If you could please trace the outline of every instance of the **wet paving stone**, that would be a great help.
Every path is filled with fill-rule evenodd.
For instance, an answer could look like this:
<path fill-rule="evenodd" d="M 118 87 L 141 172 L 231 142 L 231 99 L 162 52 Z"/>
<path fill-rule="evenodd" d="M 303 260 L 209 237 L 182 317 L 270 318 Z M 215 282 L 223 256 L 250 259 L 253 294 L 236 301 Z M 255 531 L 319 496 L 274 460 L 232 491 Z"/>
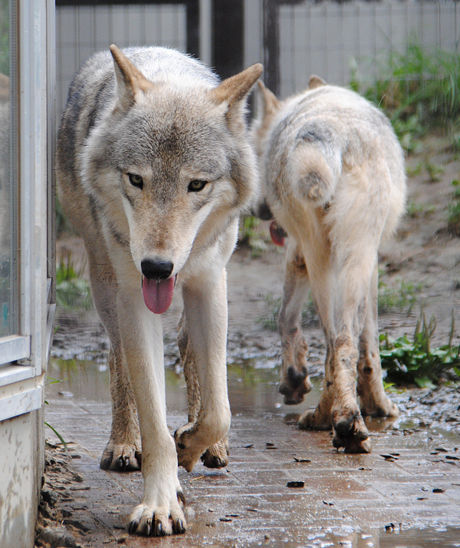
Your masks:
<path fill-rule="evenodd" d="M 373 452 L 367 455 L 347 455 L 332 448 L 330 432 L 299 431 L 291 419 L 292 409 L 283 405 L 272 382 L 257 383 L 243 390 L 240 382 L 230 375 L 230 395 L 233 410 L 229 465 L 221 470 L 208 470 L 200 462 L 190 474 L 180 468 L 179 477 L 186 496 L 189 527 L 185 535 L 153 540 L 128 535 L 124 527 L 131 507 L 139 502 L 142 492 L 142 475 L 138 472 L 123 474 L 99 470 L 99 460 L 110 430 L 110 403 L 108 398 L 85 394 L 80 379 L 73 381 L 67 368 L 60 390 L 73 392 L 74 397 L 65 397 L 51 391 L 47 397 L 46 419 L 70 444 L 69 467 L 81 479 L 66 487 L 63 505 L 76 539 L 81 546 L 208 546 L 404 546 L 451 546 L 454 539 L 460 539 L 460 467 L 456 459 L 445 459 L 459 454 L 460 436 L 455 432 L 420 428 L 408 434 L 397 423 L 386 427 L 375 423 L 372 435 Z M 168 384 L 168 424 L 172 432 L 186 420 L 186 410 L 183 379 Z M 298 407 L 295 412 L 303 412 L 318 396 L 314 394 L 312 399 Z M 103 390 L 108 390 L 107 384 L 100 382 Z M 96 373 L 85 371 L 88 377 Z M 49 431 L 49 437 L 57 441 Z"/>

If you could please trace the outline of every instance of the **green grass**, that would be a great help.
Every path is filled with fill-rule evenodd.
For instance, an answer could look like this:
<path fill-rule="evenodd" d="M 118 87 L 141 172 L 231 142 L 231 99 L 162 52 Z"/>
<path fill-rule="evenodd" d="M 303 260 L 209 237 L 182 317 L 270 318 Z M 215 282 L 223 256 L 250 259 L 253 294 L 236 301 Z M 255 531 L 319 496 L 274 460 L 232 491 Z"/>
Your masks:
<path fill-rule="evenodd" d="M 406 214 L 412 218 L 416 218 L 425 217 L 433 213 L 436 209 L 434 205 L 419 204 L 413 201 L 408 201 L 406 209 Z"/>
<path fill-rule="evenodd" d="M 458 145 L 458 130 L 460 123 L 460 54 L 437 49 L 426 49 L 415 43 L 411 43 L 404 54 L 393 52 L 379 63 L 379 76 L 373 84 L 368 86 L 359 81 L 357 68 L 350 84 L 352 88 L 358 91 L 383 109 L 390 119 L 403 147 L 410 152 L 417 151 L 420 138 L 435 127 L 452 134 L 453 147 Z"/>
<path fill-rule="evenodd" d="M 395 288 L 390 287 L 383 281 L 379 278 L 378 297 L 378 309 L 379 313 L 387 313 L 391 311 L 399 311 L 406 310 L 408 314 L 417 302 L 418 295 L 422 287 L 422 284 L 416 284 L 402 280 L 398 280 L 399 286 Z"/>
<path fill-rule="evenodd" d="M 420 387 L 433 387 L 442 382 L 450 379 L 456 381 L 460 380 L 460 345 L 453 345 L 455 325 L 453 314 L 451 325 L 450 335 L 447 343 L 439 347 L 432 348 L 432 338 L 436 328 L 436 321 L 433 316 L 428 323 L 423 312 L 422 312 L 415 329 L 412 339 L 405 335 L 394 340 L 387 334 L 381 334 L 380 339 L 380 353 L 382 366 L 384 370 L 385 381 L 388 385 L 392 383 L 400 385 L 414 384 Z"/>
<path fill-rule="evenodd" d="M 56 301 L 57 305 L 67 309 L 82 309 L 87 310 L 91 309 L 92 305 L 91 293 L 89 283 L 81 277 L 81 273 L 76 271 L 69 254 L 69 256 L 61 260 L 57 266 L 56 273 Z"/>

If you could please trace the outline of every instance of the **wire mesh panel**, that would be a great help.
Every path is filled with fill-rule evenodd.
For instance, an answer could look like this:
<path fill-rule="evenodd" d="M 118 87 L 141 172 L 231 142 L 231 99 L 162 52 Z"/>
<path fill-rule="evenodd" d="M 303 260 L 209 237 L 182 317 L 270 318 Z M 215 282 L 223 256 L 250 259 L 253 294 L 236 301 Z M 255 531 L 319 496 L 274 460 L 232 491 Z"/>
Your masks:
<path fill-rule="evenodd" d="M 243 66 L 262 61 L 265 65 L 264 80 L 283 97 L 303 89 L 310 74 L 315 73 L 332 83 L 347 85 L 355 75 L 362 82 L 372 82 L 381 72 L 381 66 L 388 58 L 390 52 L 404 52 L 410 43 L 416 43 L 423 47 L 458 52 L 460 45 L 460 3 L 455 0 L 377 0 L 373 1 L 355 0 L 338 2 L 333 0 L 245 0 L 244 5 L 244 35 L 242 56 L 234 40 L 228 44 L 229 51 L 244 59 Z M 222 6 L 222 0 L 192 0 L 160 2 L 155 0 L 133 3 L 117 1 L 88 5 L 88 0 L 59 0 L 57 10 L 57 112 L 62 110 L 72 75 L 93 52 L 107 48 L 112 41 L 122 47 L 149 44 L 162 45 L 189 51 L 187 35 L 195 35 L 200 47 L 208 62 L 215 57 L 213 39 L 222 29 L 211 32 L 212 22 L 218 20 L 211 15 Z M 187 10 L 193 4 L 193 18 Z"/>
<path fill-rule="evenodd" d="M 276 18 L 277 34 L 278 63 L 273 64 L 278 72 L 279 92 L 282 97 L 304 88 L 310 74 L 315 73 L 332 83 L 347 85 L 358 70 L 360 81 L 371 82 L 376 78 L 383 61 L 388 59 L 390 52 L 403 53 L 409 44 L 414 43 L 429 49 L 438 48 L 450 51 L 459 51 L 460 35 L 460 4 L 454 0 L 417 1 L 413 0 L 352 1 L 347 2 L 300 0 L 260 0 L 259 4 L 261 11 L 274 4 L 271 16 Z M 264 36 L 265 48 L 271 48 L 270 37 Z M 262 18 L 267 15 L 263 12 L 258 25 L 263 25 Z M 266 66 L 266 72 L 274 69 L 270 66 Z M 253 22 L 247 21 L 247 26 L 253 26 Z"/>
<path fill-rule="evenodd" d="M 59 114 L 65 106 L 67 90 L 73 75 L 78 69 L 94 52 L 107 49 L 111 43 L 115 43 L 120 47 L 154 45 L 170 47 L 184 51 L 186 50 L 186 8 L 185 4 L 163 5 L 140 4 L 92 5 L 78 5 L 77 0 L 74 5 L 58 6 L 56 18 L 57 66 L 57 109 Z"/>

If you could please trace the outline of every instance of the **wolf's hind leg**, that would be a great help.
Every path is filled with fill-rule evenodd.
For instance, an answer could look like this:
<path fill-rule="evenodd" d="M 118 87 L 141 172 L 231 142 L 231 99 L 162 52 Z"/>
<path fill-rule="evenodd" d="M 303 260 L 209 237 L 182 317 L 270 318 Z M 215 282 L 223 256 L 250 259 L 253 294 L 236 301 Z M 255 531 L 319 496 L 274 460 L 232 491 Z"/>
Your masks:
<path fill-rule="evenodd" d="M 336 448 L 344 447 L 347 453 L 370 452 L 368 432 L 358 405 L 356 390 L 358 354 L 358 341 L 363 322 L 361 317 L 367 298 L 370 274 L 375 263 L 373 250 L 354 250 L 353 256 L 341 254 L 342 246 L 338 254 L 335 248 L 326 263 L 331 266 L 329 272 L 322 270 L 311 270 L 310 279 L 313 293 L 321 319 L 326 338 L 328 350 L 326 359 L 325 386 L 319 403 L 315 411 L 309 411 L 299 418 L 299 427 L 304 428 L 322 429 L 332 425 L 334 437 L 333 443 Z"/>
<path fill-rule="evenodd" d="M 191 428 L 197 420 L 201 406 L 201 397 L 198 376 L 193 351 L 189 343 L 189 339 L 186 327 L 186 321 L 183 313 L 179 325 L 178 344 L 186 381 L 188 405 L 188 426 Z M 223 439 L 207 448 L 201 456 L 202 463 L 209 468 L 221 468 L 228 465 L 228 440 L 226 435 Z"/>
<path fill-rule="evenodd" d="M 128 471 L 140 469 L 141 465 L 141 444 L 136 405 L 130 382 L 126 364 L 123 359 L 122 355 L 118 322 L 118 316 L 116 310 L 116 277 L 106 252 L 101 246 L 98 250 L 97 257 L 87 248 L 89 261 L 93 299 L 100 318 L 109 336 L 111 345 L 108 360 L 110 371 L 110 388 L 112 404 L 112 423 L 110 437 L 101 457 L 100 468 L 117 471 Z"/>
<path fill-rule="evenodd" d="M 332 276 L 334 289 L 332 323 L 328 329 L 327 336 L 331 343 L 330 378 L 333 400 L 331 408 L 331 415 L 334 438 L 333 443 L 336 448 L 344 447 L 345 451 L 351 453 L 370 452 L 371 448 L 368 431 L 358 405 L 357 386 L 359 351 L 359 342 L 366 318 L 371 285 L 377 264 L 377 255 L 373 240 L 356 242 L 352 248 L 347 250 L 344 245 L 334 250 Z"/>
<path fill-rule="evenodd" d="M 303 401 L 304 395 L 311 390 L 311 384 L 308 376 L 306 355 L 308 349 L 307 344 L 303 336 L 300 319 L 304 302 L 308 293 L 308 274 L 305 262 L 297 246 L 290 244 L 288 251 L 282 305 L 279 317 L 279 328 L 282 345 L 282 362 L 279 392 L 284 395 L 284 404 L 297 404 Z"/>
<path fill-rule="evenodd" d="M 364 321 L 364 327 L 360 339 L 360 354 L 358 364 L 358 392 L 361 402 L 361 411 L 364 416 L 387 417 L 397 417 L 399 413 L 396 405 L 389 399 L 384 390 L 382 380 L 382 374 L 379 351 L 378 336 L 377 311 L 377 304 L 378 270 L 376 265 L 370 287 L 368 304 Z"/>

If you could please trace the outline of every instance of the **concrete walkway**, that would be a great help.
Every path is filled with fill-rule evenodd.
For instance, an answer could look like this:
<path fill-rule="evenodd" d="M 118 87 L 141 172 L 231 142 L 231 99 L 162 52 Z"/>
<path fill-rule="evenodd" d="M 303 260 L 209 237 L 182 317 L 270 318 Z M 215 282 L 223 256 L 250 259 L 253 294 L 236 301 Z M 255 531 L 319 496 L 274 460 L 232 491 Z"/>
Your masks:
<path fill-rule="evenodd" d="M 233 415 L 230 443 L 231 453 L 229 467 L 218 471 L 205 469 L 200 462 L 190 475 L 180 468 L 179 476 L 187 501 L 187 516 L 189 527 L 185 535 L 159 539 L 145 539 L 128 535 L 124 527 L 130 508 L 139 502 L 142 494 L 141 473 L 121 474 L 99 470 L 99 459 L 108 437 L 110 422 L 110 408 L 107 387 L 103 387 L 103 397 L 94 387 L 98 381 L 86 378 L 88 365 L 75 365 L 62 374 L 65 382 L 50 387 L 45 419 L 69 442 L 70 465 L 79 480 L 60 487 L 59 502 L 64 518 L 79 544 L 92 547 L 125 545 L 130 547 L 151 546 L 342 546 L 365 547 L 396 546 L 460 546 L 460 436 L 452 432 L 421 427 L 421 420 L 409 423 L 404 418 L 394 425 L 386 425 L 381 421 L 371 421 L 373 453 L 366 455 L 346 455 L 333 450 L 330 433 L 298 431 L 294 425 L 296 408 L 282 406 L 272 372 L 263 374 L 265 382 L 230 374 L 230 393 Z M 184 383 L 182 379 L 171 373 L 168 377 L 168 421 L 172 432 L 185 421 Z M 315 405 L 316 391 L 306 404 Z M 296 488 L 287 486 L 292 481 L 302 483 Z M 48 438 L 58 441 L 50 430 Z"/>

